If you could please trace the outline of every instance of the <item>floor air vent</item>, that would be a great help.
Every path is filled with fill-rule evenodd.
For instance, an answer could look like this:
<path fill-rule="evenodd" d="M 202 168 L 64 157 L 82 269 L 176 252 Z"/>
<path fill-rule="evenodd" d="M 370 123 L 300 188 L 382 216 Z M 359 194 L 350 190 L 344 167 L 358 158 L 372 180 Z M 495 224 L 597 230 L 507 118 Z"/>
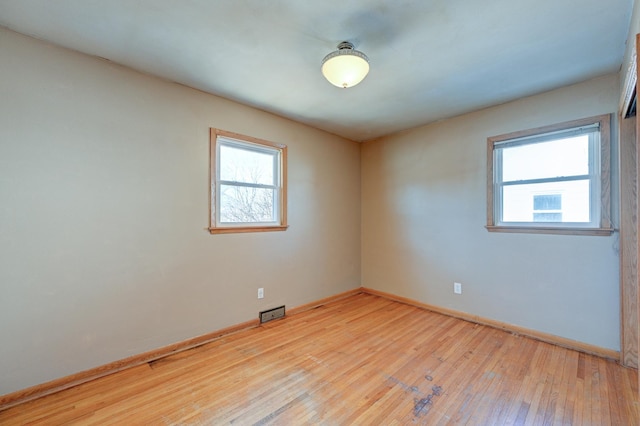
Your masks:
<path fill-rule="evenodd" d="M 275 319 L 281 318 L 285 316 L 285 307 L 283 304 L 283 306 L 264 311 L 260 312 L 259 316 L 260 320 L 260 323 L 264 323 Z"/>

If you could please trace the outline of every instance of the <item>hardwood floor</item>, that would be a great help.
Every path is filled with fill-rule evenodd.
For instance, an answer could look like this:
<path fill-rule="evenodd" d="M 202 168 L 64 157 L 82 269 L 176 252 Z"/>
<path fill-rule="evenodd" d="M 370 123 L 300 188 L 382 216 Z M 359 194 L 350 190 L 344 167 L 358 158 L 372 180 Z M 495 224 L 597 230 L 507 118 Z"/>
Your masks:
<path fill-rule="evenodd" d="M 446 425 L 639 425 L 637 372 L 603 359 L 416 308 L 375 296 L 360 294 L 318 308 L 227 336 L 206 345 L 118 373 L 0 412 L 0 424 L 100 424 L 216 425 L 221 424 L 257 425 L 346 424 L 402 425 L 407 424 Z"/>

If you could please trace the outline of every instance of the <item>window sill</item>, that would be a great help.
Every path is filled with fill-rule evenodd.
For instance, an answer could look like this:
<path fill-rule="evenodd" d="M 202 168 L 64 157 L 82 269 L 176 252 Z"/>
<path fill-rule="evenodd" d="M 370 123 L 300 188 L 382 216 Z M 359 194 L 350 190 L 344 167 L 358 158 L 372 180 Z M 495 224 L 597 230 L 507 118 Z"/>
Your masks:
<path fill-rule="evenodd" d="M 261 232 L 284 231 L 288 229 L 288 225 L 281 226 L 258 226 L 252 227 L 248 226 L 244 227 L 227 227 L 209 228 L 208 231 L 212 234 L 242 233 Z"/>
<path fill-rule="evenodd" d="M 611 228 L 582 228 L 560 227 L 540 227 L 518 226 L 488 226 L 485 228 L 490 232 L 515 233 L 544 234 L 575 235 L 607 236 L 611 235 L 615 230 Z"/>

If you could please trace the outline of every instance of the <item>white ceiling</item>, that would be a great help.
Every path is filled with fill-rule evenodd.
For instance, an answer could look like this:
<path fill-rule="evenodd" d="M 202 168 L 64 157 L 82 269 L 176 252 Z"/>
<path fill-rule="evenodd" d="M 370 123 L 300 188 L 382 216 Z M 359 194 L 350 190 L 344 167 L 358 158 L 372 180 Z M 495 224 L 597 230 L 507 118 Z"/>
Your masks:
<path fill-rule="evenodd" d="M 0 24 L 16 31 L 253 106 L 358 141 L 366 140 L 620 70 L 634 0 L 322 0 L 0 0 Z M 371 72 L 361 84 L 349 89 L 334 88 L 320 74 L 320 61 L 343 40 L 351 41 L 370 58 Z"/>

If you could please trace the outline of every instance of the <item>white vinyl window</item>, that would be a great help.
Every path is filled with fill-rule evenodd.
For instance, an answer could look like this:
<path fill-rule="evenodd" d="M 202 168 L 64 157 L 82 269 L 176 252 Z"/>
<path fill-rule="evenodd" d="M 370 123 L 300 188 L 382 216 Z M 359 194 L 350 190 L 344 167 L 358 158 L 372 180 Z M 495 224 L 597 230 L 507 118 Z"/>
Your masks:
<path fill-rule="evenodd" d="M 488 219 L 487 228 L 491 231 L 607 234 L 611 232 L 609 214 L 609 116 L 607 115 L 532 130 L 488 138 Z"/>
<path fill-rule="evenodd" d="M 286 229 L 286 146 L 273 143 L 233 133 L 211 129 L 211 175 L 212 179 L 211 192 L 211 220 L 210 229 L 211 233 L 252 232 Z"/>

